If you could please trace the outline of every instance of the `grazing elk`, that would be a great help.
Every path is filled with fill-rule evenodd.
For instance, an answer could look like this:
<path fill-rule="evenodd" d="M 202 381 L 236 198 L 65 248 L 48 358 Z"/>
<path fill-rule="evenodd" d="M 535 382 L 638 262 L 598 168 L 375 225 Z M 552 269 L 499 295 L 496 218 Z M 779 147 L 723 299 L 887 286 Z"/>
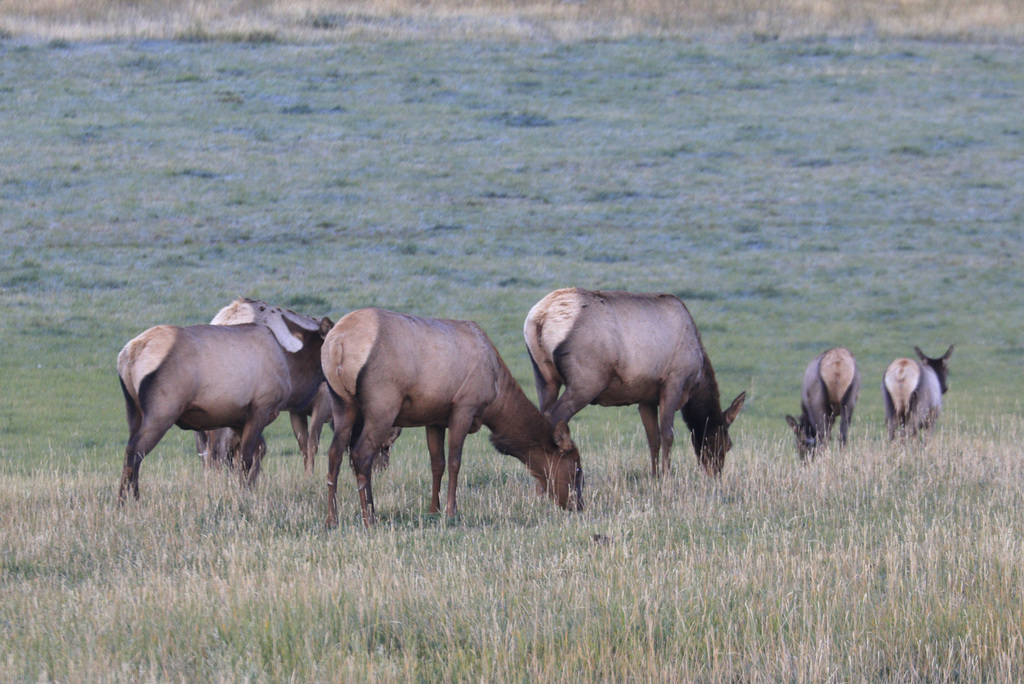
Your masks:
<path fill-rule="evenodd" d="M 883 377 L 882 392 L 886 413 L 886 421 L 890 440 L 894 440 L 898 433 L 907 436 L 913 436 L 933 425 L 941 412 L 942 396 L 947 390 L 948 362 L 954 349 L 952 344 L 942 357 L 934 358 L 927 357 L 918 346 L 914 349 L 921 361 L 905 358 L 897 358 L 887 368 Z"/>
<path fill-rule="evenodd" d="M 296 344 L 296 351 L 289 351 L 270 328 L 256 324 L 182 327 L 163 325 L 150 328 L 127 343 L 118 355 L 117 368 L 125 400 L 129 434 L 118 499 L 123 503 L 128 486 L 139 498 L 138 479 L 141 462 L 173 424 L 189 430 L 208 430 L 229 427 L 239 436 L 243 478 L 248 486 L 254 485 L 259 472 L 262 453 L 258 447 L 263 429 L 282 411 L 308 405 L 324 380 L 320 364 L 320 348 L 333 323 L 325 317 L 313 331 L 283 318 L 284 328 Z"/>
<path fill-rule="evenodd" d="M 256 300 L 240 297 L 220 310 L 211 321 L 211 325 L 234 325 L 254 323 L 269 327 L 287 351 L 297 352 L 301 342 L 287 331 L 285 320 L 289 320 L 292 324 L 311 330 L 319 329 L 320 320 Z M 292 429 L 303 457 L 304 467 L 307 473 L 313 472 L 323 426 L 331 423 L 331 399 L 327 385 L 324 381 L 308 405 L 296 407 L 289 411 Z M 230 427 L 217 430 L 196 432 L 196 445 L 205 465 L 217 464 L 225 460 L 239 448 L 239 443 Z M 401 432 L 396 428 L 384 445 L 376 463 L 385 468 L 390 458 L 390 448 Z M 262 448 L 265 452 L 266 446 L 261 437 Z"/>
<path fill-rule="evenodd" d="M 483 425 L 489 427 L 491 442 L 499 452 L 519 459 L 560 507 L 581 510 L 583 478 L 579 454 L 564 421 L 551 425 L 523 393 L 485 332 L 476 323 L 416 317 L 378 309 L 361 309 L 344 316 L 327 335 L 322 352 L 322 366 L 332 392 L 335 432 L 329 452 L 327 525 L 337 524 L 336 494 L 338 475 L 345 449 L 351 442 L 351 462 L 356 479 L 364 525 L 373 525 L 375 518 L 370 471 L 375 456 L 392 427 L 425 427 L 433 479 L 430 512 L 440 511 L 440 486 L 445 467 L 444 456 L 445 429 L 449 431 L 447 516 L 457 514 L 456 491 L 464 439 Z"/>
<path fill-rule="evenodd" d="M 723 413 L 717 380 L 698 331 L 684 303 L 671 294 L 595 291 L 573 288 L 556 290 L 539 301 L 528 313 L 524 326 L 524 335 L 533 366 L 541 411 L 553 422 L 567 421 L 588 404 L 615 406 L 638 404 L 650 451 L 652 475 L 658 477 L 659 450 L 663 474 L 670 471 L 670 451 L 674 438 L 673 422 L 675 412 L 680 409 L 699 461 L 709 475 L 719 476 L 731 443 L 727 430 L 744 404 L 745 392 L 740 394 Z M 566 390 L 558 397 L 562 385 Z"/>
<path fill-rule="evenodd" d="M 860 378 L 855 358 L 847 348 L 837 347 L 824 352 L 809 363 L 805 371 L 801 396 L 801 415 L 799 420 L 788 414 L 785 419 L 796 435 L 799 458 L 813 457 L 818 449 L 829 442 L 836 417 L 840 416 L 840 446 L 846 446 L 849 427 L 860 388 Z"/>

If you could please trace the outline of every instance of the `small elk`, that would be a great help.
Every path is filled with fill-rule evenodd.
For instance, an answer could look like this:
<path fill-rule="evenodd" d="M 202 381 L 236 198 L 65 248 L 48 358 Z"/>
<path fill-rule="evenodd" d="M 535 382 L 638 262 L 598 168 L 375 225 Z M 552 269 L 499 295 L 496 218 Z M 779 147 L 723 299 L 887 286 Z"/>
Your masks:
<path fill-rule="evenodd" d="M 337 525 L 336 493 L 339 470 L 346 447 L 350 448 L 351 464 L 355 475 L 364 525 L 372 526 L 375 518 L 371 481 L 372 462 L 392 427 L 425 427 L 433 479 L 430 512 L 440 512 L 440 484 L 445 469 L 444 452 L 445 430 L 448 430 L 448 488 L 445 512 L 449 517 L 457 514 L 456 491 L 464 442 L 468 435 L 487 425 L 492 443 L 499 452 L 517 458 L 560 507 L 581 510 L 583 478 L 579 454 L 564 421 L 552 425 L 526 397 L 485 332 L 476 323 L 416 317 L 379 309 L 361 309 L 344 316 L 327 335 L 322 351 L 322 365 L 332 393 L 335 433 L 329 450 L 327 526 Z"/>
<path fill-rule="evenodd" d="M 211 325 L 234 325 L 254 323 L 269 327 L 287 351 L 298 352 L 301 342 L 287 331 L 285 319 L 294 325 L 311 330 L 318 329 L 320 320 L 257 300 L 240 297 L 220 310 L 211 321 Z M 289 411 L 291 424 L 307 473 L 313 473 L 323 425 L 331 425 L 331 399 L 325 380 L 307 406 L 296 407 Z M 196 432 L 196 445 L 205 465 L 215 465 L 227 460 L 239 447 L 238 439 L 229 427 L 216 430 Z M 390 448 L 401 432 L 396 428 L 384 445 L 377 461 L 381 468 L 386 467 L 390 457 Z M 261 437 L 260 448 L 265 452 L 266 446 Z"/>
<path fill-rule="evenodd" d="M 840 447 L 846 446 L 850 424 L 860 388 L 860 378 L 855 358 L 847 348 L 837 347 L 823 352 L 808 364 L 805 371 L 801 396 L 801 415 L 799 420 L 787 414 L 786 421 L 796 435 L 799 458 L 813 458 L 818 450 L 829 442 L 836 417 L 840 416 Z"/>
<path fill-rule="evenodd" d="M 525 320 L 524 335 L 533 366 L 541 412 L 553 422 L 567 421 L 588 404 L 621 406 L 637 404 L 649 445 L 652 475 L 658 477 L 660 452 L 662 474 L 670 472 L 670 452 L 674 437 L 673 423 L 675 412 L 680 410 L 691 435 L 692 445 L 702 467 L 713 477 L 720 475 L 726 454 L 732 445 L 727 431 L 744 404 L 745 392 L 738 395 L 723 413 L 716 377 L 697 328 L 683 301 L 670 294 L 599 291 L 572 288 L 553 291 L 531 308 Z"/>
<path fill-rule="evenodd" d="M 913 348 L 921 361 L 908 358 L 897 358 L 887 368 L 883 377 L 882 394 L 886 412 L 886 421 L 890 440 L 894 440 L 898 434 L 913 436 L 932 427 L 941 413 L 942 396 L 947 390 L 948 362 L 954 350 L 952 344 L 942 357 L 934 358 L 927 357 L 918 346 Z"/>
<path fill-rule="evenodd" d="M 283 318 L 286 334 L 296 341 L 296 351 L 290 351 L 268 326 L 253 324 L 226 326 L 201 325 L 186 327 L 163 325 L 150 328 L 128 342 L 118 355 L 117 368 L 125 400 L 129 435 L 118 498 L 123 504 L 127 488 L 132 487 L 135 499 L 139 498 L 138 478 L 141 462 L 173 425 L 194 431 L 231 428 L 239 438 L 243 480 L 250 488 L 256 482 L 264 449 L 259 449 L 263 430 L 283 410 L 295 410 L 310 403 L 324 379 L 319 360 L 323 340 L 333 323 L 325 317 L 313 331 Z"/>

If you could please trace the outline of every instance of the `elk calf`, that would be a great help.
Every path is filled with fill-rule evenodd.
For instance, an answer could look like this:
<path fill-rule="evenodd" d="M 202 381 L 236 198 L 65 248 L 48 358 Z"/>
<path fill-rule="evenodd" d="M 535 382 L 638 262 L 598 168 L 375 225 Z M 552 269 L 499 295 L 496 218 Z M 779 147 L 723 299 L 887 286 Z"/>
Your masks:
<path fill-rule="evenodd" d="M 801 459 L 814 457 L 818 449 L 829 443 L 836 417 L 840 416 L 840 446 L 846 446 L 849 427 L 860 388 L 860 378 L 855 358 L 847 348 L 837 347 L 823 352 L 810 362 L 805 371 L 801 396 L 801 416 L 799 420 L 787 414 L 786 419 L 796 436 L 798 453 Z"/>
<path fill-rule="evenodd" d="M 886 412 L 886 421 L 890 440 L 894 440 L 898 435 L 913 436 L 924 430 L 931 428 L 941 413 L 942 396 L 947 390 L 948 362 L 954 349 L 952 344 L 942 357 L 934 358 L 927 357 L 918 346 L 914 349 L 921 361 L 908 358 L 897 358 L 887 368 L 883 377 L 882 394 Z"/>

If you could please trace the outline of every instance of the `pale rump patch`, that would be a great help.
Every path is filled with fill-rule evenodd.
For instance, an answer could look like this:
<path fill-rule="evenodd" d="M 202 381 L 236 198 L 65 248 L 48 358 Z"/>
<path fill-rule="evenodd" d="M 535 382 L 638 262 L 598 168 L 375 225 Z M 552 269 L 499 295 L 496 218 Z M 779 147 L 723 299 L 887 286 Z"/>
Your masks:
<path fill-rule="evenodd" d="M 351 313 L 342 318 L 328 334 L 325 338 L 321 353 L 323 370 L 330 385 L 338 393 L 354 396 L 356 392 L 356 383 L 360 372 L 365 365 L 376 343 L 379 331 L 380 321 L 373 310 L 360 310 Z"/>
<path fill-rule="evenodd" d="M 549 294 L 532 307 L 527 316 L 524 325 L 524 334 L 528 348 L 536 361 L 540 363 L 542 359 L 550 361 L 550 356 L 566 338 L 571 331 L 583 307 L 583 298 L 577 290 L 572 288 L 557 290 Z"/>
<path fill-rule="evenodd" d="M 178 334 L 178 329 L 172 326 L 163 325 L 150 328 L 128 342 L 118 355 L 117 366 L 118 372 L 125 383 L 137 397 L 142 381 L 160 366 L 174 345 Z"/>
<path fill-rule="evenodd" d="M 278 342 L 287 352 L 296 353 L 302 349 L 302 342 L 299 336 L 289 330 L 284 319 L 292 322 L 295 326 L 308 330 L 317 330 L 320 323 L 316 319 L 274 306 L 261 301 L 244 298 L 238 298 L 227 306 L 221 309 L 211 321 L 212 325 L 235 325 L 253 323 L 261 324 L 270 328 Z"/>
<path fill-rule="evenodd" d="M 920 379 L 920 367 L 914 360 L 907 358 L 901 358 L 891 362 L 884 375 L 884 385 L 891 399 L 897 415 L 904 414 L 909 410 L 911 396 L 918 386 Z"/>
<path fill-rule="evenodd" d="M 235 301 L 221 309 L 209 323 L 213 325 L 235 325 L 253 323 L 257 322 L 256 311 L 253 300 L 237 299 Z"/>
<path fill-rule="evenodd" d="M 854 357 L 846 348 L 834 348 L 825 353 L 819 365 L 819 374 L 827 389 L 830 400 L 836 404 L 840 403 L 853 381 L 856 367 Z"/>

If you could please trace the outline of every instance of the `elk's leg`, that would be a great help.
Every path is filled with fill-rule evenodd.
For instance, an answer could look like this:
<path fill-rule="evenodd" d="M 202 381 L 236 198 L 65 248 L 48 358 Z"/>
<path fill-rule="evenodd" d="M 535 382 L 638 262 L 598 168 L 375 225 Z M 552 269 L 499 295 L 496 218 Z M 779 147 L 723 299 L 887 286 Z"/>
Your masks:
<path fill-rule="evenodd" d="M 430 513 L 440 513 L 440 504 L 439 495 L 441 483 L 445 470 L 444 449 L 445 428 L 436 426 L 426 426 L 426 433 L 427 445 L 430 459 L 432 475 L 432 483 Z"/>
<path fill-rule="evenodd" d="M 233 430 L 228 428 L 214 430 L 196 431 L 196 438 L 197 447 L 203 457 L 204 467 L 220 469 L 225 462 L 230 466 L 237 450 L 236 445 L 239 439 Z"/>
<path fill-rule="evenodd" d="M 125 450 L 125 460 L 118 495 L 119 503 L 124 504 L 127 489 L 131 488 L 134 498 L 139 500 L 139 472 L 142 460 L 156 445 L 171 427 L 173 420 L 167 421 L 161 421 L 142 419 L 139 423 L 138 429 L 131 434 Z"/>
<path fill-rule="evenodd" d="M 357 442 L 357 446 L 352 452 L 351 460 L 356 479 L 357 489 L 359 496 L 364 527 L 372 527 L 375 523 L 375 511 L 372 492 L 372 465 L 373 459 L 372 454 L 362 455 L 360 446 L 366 442 L 364 433 Z"/>
<path fill-rule="evenodd" d="M 204 469 L 210 468 L 212 464 L 210 446 L 211 441 L 209 431 L 201 430 L 194 431 L 196 449 L 202 461 Z"/>
<path fill-rule="evenodd" d="M 895 434 L 894 426 L 895 410 L 894 404 L 883 382 L 882 387 L 882 394 L 886 420 L 887 429 L 890 442 L 894 440 Z"/>
<path fill-rule="evenodd" d="M 552 425 L 556 425 L 560 421 L 568 421 L 577 413 L 589 404 L 596 396 L 593 392 L 580 390 L 572 386 L 566 386 L 565 391 L 549 408 L 544 414 Z"/>
<path fill-rule="evenodd" d="M 226 428 L 214 431 L 213 449 L 215 454 L 218 454 L 217 459 L 227 463 L 229 468 L 241 472 L 248 469 L 251 464 L 245 464 L 243 456 L 242 443 L 242 429 Z"/>
<path fill-rule="evenodd" d="M 661 440 L 661 471 L 662 475 L 668 475 L 671 469 L 670 452 L 674 442 L 674 429 L 673 425 L 675 414 L 685 404 L 689 397 L 688 393 L 682 385 L 678 386 L 666 384 L 662 390 L 658 405 L 659 419 L 659 428 Z"/>
<path fill-rule="evenodd" d="M 847 443 L 849 429 L 852 419 L 853 408 L 850 404 L 845 404 L 841 407 L 840 424 L 840 447 L 844 448 Z"/>
<path fill-rule="evenodd" d="M 659 427 L 658 414 L 658 409 L 657 405 L 642 403 L 638 405 L 641 419 L 647 438 L 650 453 L 651 469 L 652 477 L 658 477 L 658 466 L 659 454 L 661 447 L 661 435 Z"/>
<path fill-rule="evenodd" d="M 302 456 L 306 472 L 311 472 L 310 458 L 308 454 L 309 442 L 308 422 L 305 414 L 298 412 L 290 412 L 290 422 Z"/>
<path fill-rule="evenodd" d="M 304 452 L 305 457 L 304 464 L 306 472 L 312 474 L 315 466 L 315 458 L 318 452 L 322 430 L 324 425 L 331 422 L 331 412 L 329 403 L 321 402 L 315 402 L 309 426 L 309 435 L 306 449 Z"/>
<path fill-rule="evenodd" d="M 337 512 L 336 497 L 338 477 L 346 449 L 348 449 L 354 425 L 358 417 L 358 408 L 354 402 L 346 403 L 335 397 L 332 402 L 332 413 L 335 430 L 328 452 L 327 482 L 328 488 L 328 512 L 326 522 L 327 527 L 333 527 L 337 525 Z"/>
<path fill-rule="evenodd" d="M 536 363 L 533 363 L 533 367 L 536 387 L 538 396 L 539 408 L 542 413 L 546 413 L 551 406 L 556 400 L 562 384 L 554 377 L 547 378 L 538 367 Z"/>
<path fill-rule="evenodd" d="M 454 517 L 457 513 L 457 506 L 456 495 L 459 471 L 461 466 L 461 459 L 464 443 L 472 424 L 475 408 L 461 411 L 453 411 L 449 418 L 448 475 L 448 494 L 445 514 L 449 517 Z"/>
<path fill-rule="evenodd" d="M 266 450 L 266 444 L 262 436 L 262 432 L 266 425 L 270 423 L 276 415 L 268 415 L 264 414 L 246 423 L 243 428 L 239 447 L 241 452 L 243 467 L 241 471 L 242 482 L 244 486 L 251 488 L 255 486 L 261 467 L 261 462 Z"/>
<path fill-rule="evenodd" d="M 360 435 L 352 449 L 352 466 L 356 476 L 357 489 L 359 493 L 364 525 L 370 528 L 375 522 L 375 511 L 372 492 L 372 477 L 373 464 L 376 456 L 391 431 L 394 415 L 383 417 L 379 423 L 372 424 L 364 418 L 364 425 Z"/>
<path fill-rule="evenodd" d="M 673 424 L 676 408 L 680 404 L 666 402 L 663 397 L 662 403 L 659 406 L 659 425 L 661 437 L 661 474 L 668 475 L 671 469 L 670 452 L 674 442 L 674 431 Z"/>
<path fill-rule="evenodd" d="M 391 449 L 397 439 L 401 433 L 402 428 L 393 427 L 377 455 L 374 462 L 374 468 L 376 472 L 381 472 L 389 467 L 391 454 Z"/>
<path fill-rule="evenodd" d="M 825 407 L 824 412 L 817 417 L 818 424 L 816 428 L 818 436 L 817 443 L 818 449 L 821 450 L 829 446 L 831 441 L 831 434 L 835 424 L 837 416 L 839 416 L 842 410 L 842 405 L 834 405 L 831 401 L 827 401 Z"/>

